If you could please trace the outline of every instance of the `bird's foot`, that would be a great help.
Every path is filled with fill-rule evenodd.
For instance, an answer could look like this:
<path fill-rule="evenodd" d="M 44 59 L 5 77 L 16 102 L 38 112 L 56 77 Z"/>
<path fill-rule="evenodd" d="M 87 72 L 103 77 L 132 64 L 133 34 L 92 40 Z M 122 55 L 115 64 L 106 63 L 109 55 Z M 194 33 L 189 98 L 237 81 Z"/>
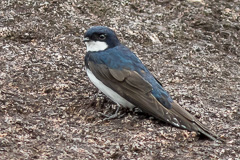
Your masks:
<path fill-rule="evenodd" d="M 122 106 L 118 105 L 117 104 L 117 108 L 114 114 L 110 115 L 105 115 L 107 114 L 100 113 L 101 115 L 107 117 L 103 119 L 103 121 L 108 120 L 115 119 L 116 118 L 120 118 L 124 116 L 125 114 L 126 113 L 119 115 L 119 108 Z"/>

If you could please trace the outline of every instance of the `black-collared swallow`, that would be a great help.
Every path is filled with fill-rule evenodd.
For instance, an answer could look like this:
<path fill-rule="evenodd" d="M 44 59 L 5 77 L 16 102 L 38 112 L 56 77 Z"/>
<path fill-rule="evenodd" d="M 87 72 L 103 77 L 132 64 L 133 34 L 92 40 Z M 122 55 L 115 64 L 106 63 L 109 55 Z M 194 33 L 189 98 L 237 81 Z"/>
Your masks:
<path fill-rule="evenodd" d="M 217 142 L 218 136 L 210 131 L 207 127 L 202 124 L 193 116 L 173 100 L 167 91 L 163 88 L 161 84 L 149 71 L 135 54 L 127 47 L 121 44 L 114 31 L 104 26 L 94 26 L 87 31 L 84 35 L 84 39 L 87 49 L 87 53 L 85 57 L 86 72 L 92 83 L 108 97 L 118 105 L 131 108 L 138 107 L 144 112 L 149 114 L 158 119 L 171 124 L 177 127 L 202 134 Z"/>

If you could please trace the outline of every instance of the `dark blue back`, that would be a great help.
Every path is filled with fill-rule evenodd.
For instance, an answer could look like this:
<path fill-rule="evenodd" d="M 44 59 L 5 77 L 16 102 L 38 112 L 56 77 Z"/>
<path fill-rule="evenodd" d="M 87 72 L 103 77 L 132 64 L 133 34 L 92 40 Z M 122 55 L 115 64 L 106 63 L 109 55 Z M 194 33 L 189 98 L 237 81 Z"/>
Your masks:
<path fill-rule="evenodd" d="M 87 60 L 92 61 L 97 64 L 104 64 L 108 66 L 110 68 L 119 70 L 126 69 L 133 71 L 135 71 L 139 74 L 147 81 L 152 85 L 153 89 L 151 92 L 161 104 L 162 104 L 167 108 L 171 109 L 171 104 L 173 101 L 169 94 L 154 77 L 149 71 L 143 64 L 137 56 L 126 47 L 122 45 L 115 46 L 117 47 L 107 49 L 107 50 L 96 52 L 88 52 L 85 58 L 85 63 L 87 66 Z"/>

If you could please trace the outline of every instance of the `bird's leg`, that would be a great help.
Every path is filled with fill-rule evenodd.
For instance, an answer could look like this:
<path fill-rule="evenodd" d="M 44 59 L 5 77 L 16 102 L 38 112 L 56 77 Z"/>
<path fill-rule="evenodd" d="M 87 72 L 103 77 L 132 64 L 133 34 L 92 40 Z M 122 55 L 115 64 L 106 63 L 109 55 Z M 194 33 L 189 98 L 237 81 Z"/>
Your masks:
<path fill-rule="evenodd" d="M 94 106 L 97 102 L 97 97 L 99 96 L 100 92 L 100 90 L 98 90 L 97 94 L 94 94 L 94 96 L 89 105 L 90 106 Z"/>
<path fill-rule="evenodd" d="M 117 115 L 119 114 L 119 108 L 122 107 L 118 104 L 117 103 L 117 108 L 114 114 L 110 115 L 106 115 L 102 113 L 99 113 L 102 115 L 106 117 L 106 118 L 103 119 L 103 121 L 117 118 L 121 118 L 124 114 L 125 116 L 125 113 L 121 115 Z"/>
<path fill-rule="evenodd" d="M 136 113 L 142 113 L 143 112 L 140 108 L 136 107 L 134 107 L 131 111 L 135 112 Z"/>

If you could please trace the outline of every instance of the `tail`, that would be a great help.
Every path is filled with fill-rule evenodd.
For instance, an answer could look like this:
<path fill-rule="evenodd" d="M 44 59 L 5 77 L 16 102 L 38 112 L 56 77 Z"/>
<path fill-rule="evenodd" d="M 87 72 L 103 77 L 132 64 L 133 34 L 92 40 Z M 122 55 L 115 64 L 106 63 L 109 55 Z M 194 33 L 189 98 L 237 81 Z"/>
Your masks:
<path fill-rule="evenodd" d="M 190 131 L 194 131 L 198 133 L 202 134 L 207 137 L 217 142 L 223 142 L 223 140 L 221 140 L 219 136 L 218 136 L 207 128 L 207 127 L 202 124 L 193 116 L 183 108 L 174 101 L 171 105 L 172 105 L 172 108 L 168 110 L 169 112 L 168 117 L 168 122 L 178 127 L 189 130 Z"/>

